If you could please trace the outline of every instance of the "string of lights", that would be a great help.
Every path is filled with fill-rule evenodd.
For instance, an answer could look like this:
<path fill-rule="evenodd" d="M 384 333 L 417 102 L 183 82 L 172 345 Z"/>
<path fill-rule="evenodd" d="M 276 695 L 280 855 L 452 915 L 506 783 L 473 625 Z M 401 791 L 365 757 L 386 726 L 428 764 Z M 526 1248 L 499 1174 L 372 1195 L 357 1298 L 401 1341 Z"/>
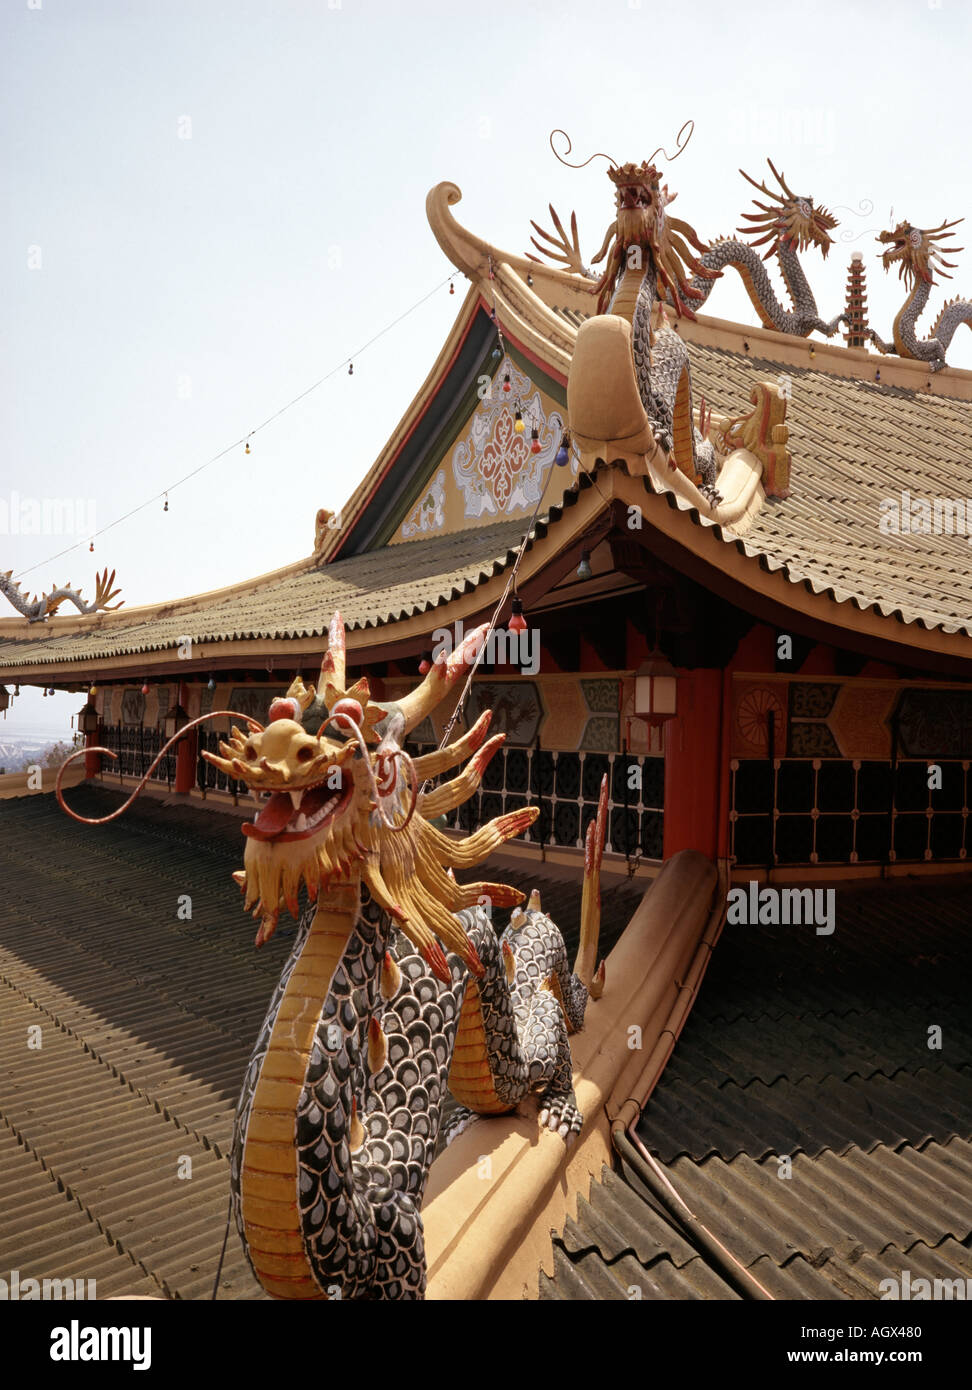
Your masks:
<path fill-rule="evenodd" d="M 353 375 L 353 363 L 378 341 L 412 314 L 447 284 L 454 293 L 452 282 L 457 272 L 453 272 L 446 277 L 352 353 L 273 413 L 257 426 L 169 485 L 97 530 L 90 538 L 90 549 L 94 550 L 94 540 L 120 525 L 159 501 L 164 501 L 163 511 L 168 511 L 168 495 L 244 444 L 246 452 L 250 452 L 249 441 L 346 367 L 349 375 Z M 18 580 L 50 564 L 75 550 L 85 542 L 80 540 L 51 556 L 19 572 L 14 578 Z"/>

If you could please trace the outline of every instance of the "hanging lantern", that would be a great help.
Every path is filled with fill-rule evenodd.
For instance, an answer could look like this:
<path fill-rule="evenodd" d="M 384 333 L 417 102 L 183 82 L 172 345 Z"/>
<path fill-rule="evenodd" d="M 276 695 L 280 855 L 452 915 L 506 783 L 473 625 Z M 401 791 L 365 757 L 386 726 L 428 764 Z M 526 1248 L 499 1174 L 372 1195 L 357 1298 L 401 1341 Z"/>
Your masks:
<path fill-rule="evenodd" d="M 511 393 L 511 376 L 509 372 L 504 373 L 503 388 L 504 393 Z"/>
<path fill-rule="evenodd" d="M 150 692 L 150 688 L 147 682 L 144 682 L 141 688 L 141 694 L 146 697 Z"/>
<path fill-rule="evenodd" d="M 569 434 L 566 430 L 563 434 L 560 446 L 555 456 L 555 464 L 562 467 L 566 466 L 569 462 L 569 449 L 570 443 Z"/>
<path fill-rule="evenodd" d="M 168 709 L 162 720 L 166 740 L 173 738 L 189 721 L 189 716 L 179 703 Z"/>
<path fill-rule="evenodd" d="M 425 676 L 432 668 L 431 653 L 427 652 L 423 652 L 421 658 L 418 669 L 420 675 Z"/>
<path fill-rule="evenodd" d="M 249 442 L 247 441 L 245 445 L 245 454 L 248 455 L 251 453 Z"/>
<path fill-rule="evenodd" d="M 169 508 L 168 497 L 166 492 L 163 510 L 164 512 L 168 512 Z"/>
<path fill-rule="evenodd" d="M 94 552 L 95 547 L 94 546 L 93 539 L 89 544 L 89 552 Z"/>
<path fill-rule="evenodd" d="M 348 374 L 349 376 L 353 376 L 353 362 L 349 363 Z"/>
<path fill-rule="evenodd" d="M 499 347 L 495 347 L 491 352 L 491 356 L 492 360 L 498 360 L 501 356 L 501 352 Z"/>
<path fill-rule="evenodd" d="M 537 454 L 541 451 L 541 446 L 539 438 L 539 430 L 534 427 L 531 431 L 531 443 L 530 447 L 532 453 Z"/>
<path fill-rule="evenodd" d="M 56 693 L 55 687 L 50 687 L 47 692 L 52 698 Z"/>
<path fill-rule="evenodd" d="M 527 630 L 527 623 L 523 611 L 522 601 L 518 596 L 514 596 L 512 600 L 512 614 L 507 626 L 509 630 L 519 633 Z"/>
<path fill-rule="evenodd" d="M 89 700 L 93 700 L 98 692 L 98 687 L 94 684 L 92 684 L 89 689 L 88 696 Z"/>
<path fill-rule="evenodd" d="M 525 430 L 525 426 L 522 417 L 521 410 L 517 409 L 514 414 L 514 431 L 518 434 L 523 434 Z"/>
<path fill-rule="evenodd" d="M 590 556 L 588 550 L 582 551 L 581 559 L 576 572 L 578 579 L 583 580 L 588 580 L 592 578 L 592 571 L 590 563 Z"/>
<path fill-rule="evenodd" d="M 20 696 L 20 687 L 18 682 L 15 688 L 14 694 L 16 698 Z"/>
<path fill-rule="evenodd" d="M 216 688 L 216 683 L 214 677 L 211 676 L 207 683 L 207 688 L 210 692 L 214 692 Z"/>
<path fill-rule="evenodd" d="M 660 726 L 673 717 L 677 710 L 677 672 L 657 646 L 635 673 L 635 714 L 651 726 Z"/>
<path fill-rule="evenodd" d="M 449 291 L 450 295 L 454 295 L 455 291 L 453 282 L 450 279 L 449 286 Z"/>
<path fill-rule="evenodd" d="M 97 710 L 90 700 L 78 713 L 77 717 L 79 730 L 87 736 L 97 736 L 99 729 L 99 718 Z"/>

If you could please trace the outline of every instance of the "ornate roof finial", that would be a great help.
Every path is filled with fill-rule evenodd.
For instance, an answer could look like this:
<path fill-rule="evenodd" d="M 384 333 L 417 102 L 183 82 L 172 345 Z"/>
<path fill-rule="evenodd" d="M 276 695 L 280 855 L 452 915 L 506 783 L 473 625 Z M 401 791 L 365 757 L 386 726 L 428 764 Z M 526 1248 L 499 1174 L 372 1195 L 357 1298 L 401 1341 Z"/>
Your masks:
<path fill-rule="evenodd" d="M 869 341 L 868 330 L 866 275 L 862 253 L 856 250 L 851 256 L 846 287 L 844 336 L 847 346 L 856 348 L 865 347 Z"/>

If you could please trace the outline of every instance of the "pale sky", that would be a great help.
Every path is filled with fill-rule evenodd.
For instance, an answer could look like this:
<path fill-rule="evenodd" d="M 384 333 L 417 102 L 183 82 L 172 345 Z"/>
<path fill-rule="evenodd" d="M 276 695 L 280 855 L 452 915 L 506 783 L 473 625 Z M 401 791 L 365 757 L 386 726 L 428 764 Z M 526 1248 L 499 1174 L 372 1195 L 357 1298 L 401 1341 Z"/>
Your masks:
<path fill-rule="evenodd" d="M 467 286 L 457 275 L 455 298 L 444 288 L 346 368 L 242 447 L 160 500 L 88 545 L 88 518 L 101 529 L 244 436 L 445 279 L 451 269 L 425 222 L 425 193 L 446 178 L 463 188 L 457 219 L 510 252 L 528 250 L 529 220 L 577 208 L 583 253 L 589 261 L 613 215 L 613 191 L 600 160 L 575 173 L 554 160 L 547 137 L 555 125 L 569 130 L 577 160 L 602 149 L 621 162 L 646 158 L 692 116 L 695 137 L 666 173 L 678 209 L 705 240 L 732 232 L 751 203 L 739 167 L 761 178 L 769 155 L 794 189 L 834 209 L 851 241 L 803 259 L 823 317 L 839 312 L 850 251 L 864 251 L 872 324 L 887 338 L 904 291 L 882 271 L 873 237 L 895 217 L 923 227 L 972 213 L 967 77 L 972 31 L 969 0 L 659 4 L 654 0 L 495 5 L 347 0 L 0 0 L 0 98 L 4 211 L 0 247 L 3 306 L 0 498 L 81 499 L 82 545 L 46 564 L 79 536 L 0 534 L 0 570 L 42 566 L 23 580 L 37 590 L 70 580 L 92 594 L 95 568 L 113 567 L 130 606 L 228 585 L 309 554 L 317 507 L 339 508 L 375 458 L 437 355 Z M 716 316 L 757 322 L 734 271 L 727 271 L 705 307 Z M 17 701 L 6 730 L 78 708 L 77 695 L 43 701 L 38 693 Z M 951 282 L 933 291 L 924 335 L 946 294 L 972 297 L 972 242 Z M 953 365 L 972 368 L 972 334 L 960 329 L 948 357 Z"/>

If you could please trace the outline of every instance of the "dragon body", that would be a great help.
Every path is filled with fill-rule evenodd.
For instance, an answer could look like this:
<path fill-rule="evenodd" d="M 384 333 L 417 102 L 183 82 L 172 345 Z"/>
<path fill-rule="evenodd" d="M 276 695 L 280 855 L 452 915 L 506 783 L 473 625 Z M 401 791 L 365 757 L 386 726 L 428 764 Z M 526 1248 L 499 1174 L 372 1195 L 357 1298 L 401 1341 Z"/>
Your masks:
<path fill-rule="evenodd" d="M 678 315 L 695 316 L 690 305 L 701 302 L 702 292 L 687 280 L 691 271 L 704 280 L 715 279 L 720 272 L 706 269 L 690 250 L 687 241 L 699 251 L 706 250 L 689 225 L 666 214 L 666 206 L 675 199 L 661 185 L 655 166 L 628 164 L 608 170 L 617 190 L 617 214 L 594 261 L 607 257 L 604 273 L 593 289 L 598 293 L 598 310 L 625 318 L 631 325 L 635 375 L 642 402 L 656 440 L 668 452 L 670 467 L 678 468 L 715 502 L 719 460 L 705 432 L 695 426 L 692 413 L 691 372 L 687 347 L 673 328 L 663 301 L 667 295 Z"/>
<path fill-rule="evenodd" d="M 963 249 L 948 245 L 952 235 L 949 229 L 958 222 L 944 222 L 938 227 L 926 230 L 917 228 L 906 222 L 900 222 L 894 229 L 881 232 L 877 240 L 887 246 L 881 257 L 885 271 L 895 264 L 909 292 L 894 321 L 890 344 L 871 329 L 869 337 L 880 352 L 927 362 L 931 371 L 937 372 L 946 366 L 946 353 L 956 330 L 964 323 L 972 328 L 972 301 L 957 298 L 944 305 L 933 325 L 930 338 L 922 339 L 917 336 L 917 321 L 927 306 L 935 271 L 944 278 L 950 278 L 945 267 L 952 269 L 955 264 L 944 259 L 943 251 L 952 252 Z"/>
<path fill-rule="evenodd" d="M 582 1126 L 572 1088 L 568 1028 L 580 1026 L 588 992 L 599 993 L 604 974 L 593 970 L 591 887 L 585 888 L 585 934 L 575 976 L 566 975 L 564 941 L 535 904 L 498 941 L 481 903 L 516 907 L 524 895 L 499 883 L 457 884 L 451 869 L 471 867 L 534 821 L 538 807 L 522 808 L 486 824 L 465 839 L 451 839 L 429 823 L 471 796 L 504 736 L 486 739 L 488 712 L 454 744 L 411 761 L 400 743 L 466 669 L 484 630 L 473 632 L 451 657 L 440 656 L 421 686 L 395 705 L 370 702 L 366 680 L 344 691 L 344 628 L 336 615 L 322 667 L 323 701 L 297 679 L 285 699 L 273 703 L 267 728 L 236 729 L 209 760 L 263 797 L 256 820 L 246 826 L 245 868 L 234 876 L 259 922 L 258 946 L 271 936 L 283 905 L 299 920 L 297 936 L 248 1067 L 235 1124 L 231 1173 L 236 1223 L 255 1275 L 272 1296 L 301 1299 L 421 1297 L 426 1281 L 420 1205 L 436 1145 L 447 1083 L 468 1110 L 489 1114 L 512 1110 L 529 1091 L 540 1095 L 543 1122 L 569 1141 Z M 418 787 L 469 758 L 463 772 L 429 791 Z M 303 883 L 312 906 L 301 913 L 298 892 Z M 335 732 L 343 726 L 352 732 L 342 743 Z"/>
<path fill-rule="evenodd" d="M 564 939 L 552 919 L 542 911 L 539 892 L 532 891 L 526 910 L 514 908 L 509 925 L 497 944 L 492 932 L 475 936 L 486 971 L 481 979 L 470 977 L 466 984 L 448 1087 L 460 1106 L 450 1118 L 446 1136 L 448 1143 L 480 1115 L 510 1113 L 529 1092 L 541 1096 L 539 1122 L 571 1143 L 584 1124 L 573 1090 L 568 1034 L 582 1028 L 589 998 L 599 998 L 604 988 L 604 964 L 594 971 L 599 924 L 598 882 L 606 827 L 608 788 L 606 775 L 602 781 L 597 817 L 588 827 L 582 904 L 580 949 L 574 971 L 569 973 Z"/>
<path fill-rule="evenodd" d="M 109 606 L 110 601 L 121 591 L 114 588 L 115 570 L 109 575 L 107 569 L 100 575 L 96 575 L 96 598 L 90 603 L 84 602 L 80 590 L 75 590 L 69 585 L 55 587 L 48 593 L 28 599 L 18 584 L 12 580 L 12 570 L 0 574 L 0 591 L 19 612 L 31 623 L 44 621 L 55 613 L 63 602 L 71 601 L 81 614 L 88 614 L 98 611 L 114 611 L 122 606 L 122 602 Z"/>
<path fill-rule="evenodd" d="M 805 337 L 815 330 L 831 338 L 845 318 L 844 312 L 827 321 L 821 318 L 798 254 L 811 246 L 817 246 L 825 259 L 832 243 L 830 233 L 838 224 L 828 209 L 816 206 L 812 198 L 795 195 L 786 184 L 784 175 L 767 162 L 782 191 L 776 192 L 742 172 L 744 177 L 776 205 L 756 202 L 757 212 L 742 214 L 753 226 L 746 229 L 757 238 L 750 244 L 735 238 L 719 238 L 698 258 L 704 273 L 694 275 L 690 285 L 698 294 L 698 304 L 704 303 L 714 286 L 713 271 L 719 276 L 728 266 L 737 271 L 763 326 L 783 333 Z M 764 262 L 775 256 L 792 307 L 787 310 L 776 295 Z M 753 248 L 769 244 L 762 256 Z"/>

